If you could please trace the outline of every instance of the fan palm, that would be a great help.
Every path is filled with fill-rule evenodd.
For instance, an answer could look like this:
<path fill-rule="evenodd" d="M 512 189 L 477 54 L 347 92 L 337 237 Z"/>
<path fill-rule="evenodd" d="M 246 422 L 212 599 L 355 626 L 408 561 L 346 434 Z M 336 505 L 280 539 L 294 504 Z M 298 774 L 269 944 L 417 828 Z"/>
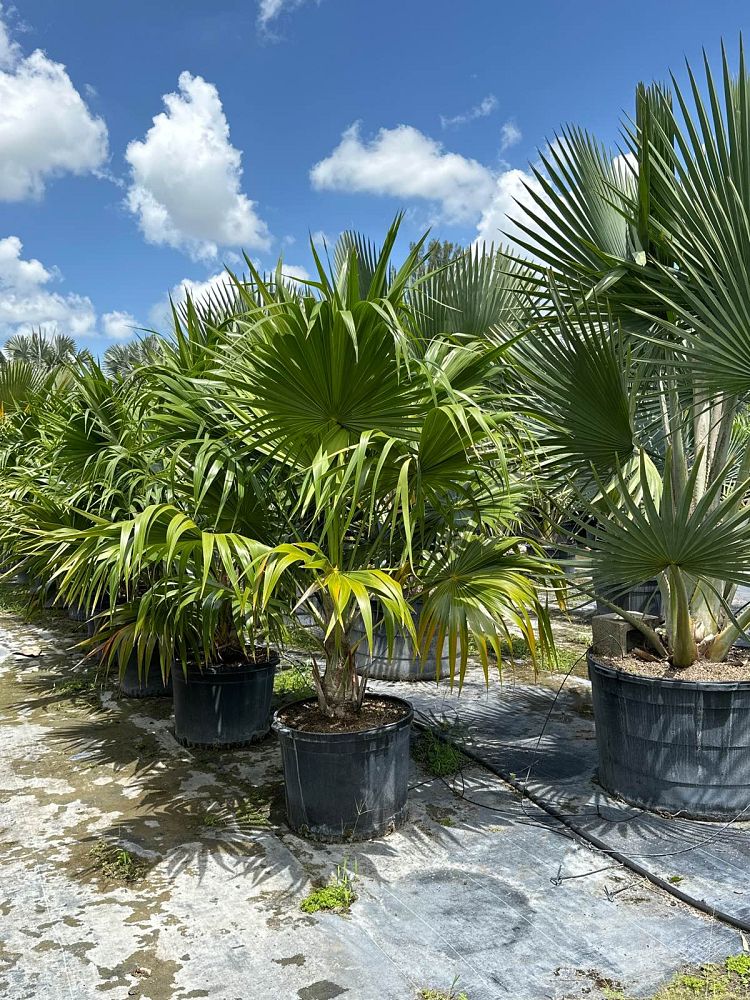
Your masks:
<path fill-rule="evenodd" d="M 594 522 L 587 563 L 599 585 L 634 585 L 658 577 L 667 609 L 667 644 L 650 631 L 651 644 L 678 667 L 687 666 L 700 656 L 720 661 L 750 620 L 750 608 L 735 615 L 730 608 L 734 586 L 750 583 L 750 525 L 746 505 L 750 455 L 747 436 L 736 432 L 750 397 L 750 277 L 750 81 L 741 47 L 737 76 L 723 51 L 720 87 L 706 61 L 704 90 L 688 66 L 688 85 L 638 87 L 635 122 L 624 126 L 626 150 L 616 161 L 585 133 L 569 130 L 546 158 L 542 192 L 523 224 L 526 248 L 533 252 L 537 297 L 532 309 L 532 334 L 516 347 L 525 387 L 532 389 L 529 408 L 548 473 L 577 481 L 576 496 L 580 518 Z"/>
<path fill-rule="evenodd" d="M 157 450 L 162 495 L 129 515 L 110 504 L 88 514 L 88 525 L 31 532 L 30 552 L 51 562 L 65 598 L 92 607 L 104 594 L 137 604 L 137 610 L 114 616 L 110 648 L 124 656 L 135 646 L 144 657 L 157 641 L 165 659 L 177 648 L 184 659 L 210 659 L 222 642 L 243 645 L 273 637 L 281 615 L 303 605 L 321 626 L 321 668 L 317 673 L 319 705 L 328 715 L 345 715 L 358 709 L 366 686 L 354 672 L 353 625 L 361 622 L 369 644 L 379 622 L 390 638 L 403 627 L 419 645 L 445 644 L 451 677 L 463 677 L 471 634 L 487 671 L 489 647 L 500 657 L 500 642 L 511 625 L 520 629 L 534 649 L 536 621 L 543 645 L 550 637 L 537 588 L 552 572 L 526 539 L 515 534 L 517 489 L 510 481 L 511 419 L 492 383 L 507 350 L 501 343 L 420 332 L 419 283 L 421 241 L 399 269 L 390 266 L 398 219 L 381 247 L 364 254 L 356 244 L 342 250 L 331 274 L 317 258 L 317 275 L 300 287 L 260 276 L 248 260 L 249 279 L 233 278 L 232 309 L 204 308 L 189 301 L 175 315 L 175 339 L 157 359 L 134 374 L 150 439 Z M 124 481 L 113 461 L 96 463 L 98 477 L 106 467 L 116 484 Z M 409 600 L 422 600 L 420 620 L 415 625 Z"/>
<path fill-rule="evenodd" d="M 72 337 L 59 333 L 49 334 L 41 330 L 15 334 L 7 340 L 2 350 L 2 354 L 7 361 L 24 362 L 34 367 L 45 371 L 89 357 L 89 352 L 78 350 Z"/>

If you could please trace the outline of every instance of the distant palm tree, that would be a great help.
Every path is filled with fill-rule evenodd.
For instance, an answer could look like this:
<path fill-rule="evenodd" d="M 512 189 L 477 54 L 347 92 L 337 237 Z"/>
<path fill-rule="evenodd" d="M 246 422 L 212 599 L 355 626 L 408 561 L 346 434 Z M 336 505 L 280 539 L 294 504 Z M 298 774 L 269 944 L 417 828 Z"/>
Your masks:
<path fill-rule="evenodd" d="M 123 344 L 112 344 L 103 354 L 103 367 L 110 376 L 117 377 L 124 377 L 136 369 L 154 360 L 160 355 L 163 342 L 162 338 L 156 334 L 152 334 L 142 339 L 136 340 Z"/>
<path fill-rule="evenodd" d="M 41 329 L 14 335 L 7 340 L 2 350 L 3 361 L 20 361 L 30 365 L 34 368 L 49 371 L 61 365 L 87 359 L 91 354 L 87 351 L 79 351 L 72 337 L 59 333 L 48 334 Z"/>

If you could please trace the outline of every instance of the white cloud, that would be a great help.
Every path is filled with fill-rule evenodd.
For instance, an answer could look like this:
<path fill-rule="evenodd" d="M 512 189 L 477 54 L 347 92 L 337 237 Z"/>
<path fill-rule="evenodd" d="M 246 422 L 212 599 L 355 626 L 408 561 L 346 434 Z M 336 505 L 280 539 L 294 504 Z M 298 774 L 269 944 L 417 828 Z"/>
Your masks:
<path fill-rule="evenodd" d="M 2 19 L 3 6 L 0 3 L 0 69 L 11 69 L 21 57 L 21 50 L 19 44 L 12 39 L 8 28 Z"/>
<path fill-rule="evenodd" d="M 15 235 L 0 239 L 0 335 L 6 337 L 14 333 L 27 332 L 33 329 L 56 330 L 77 337 L 96 335 L 96 314 L 91 300 L 87 297 L 71 293 L 65 294 L 52 290 L 51 285 L 61 277 L 55 269 L 48 269 L 37 259 L 22 259 L 22 242 Z"/>
<path fill-rule="evenodd" d="M 311 276 L 307 269 L 303 266 L 288 264 L 282 261 L 282 274 L 287 281 L 287 284 L 294 288 L 298 288 L 301 291 L 305 291 L 307 286 L 300 283 L 303 281 L 310 280 Z"/>
<path fill-rule="evenodd" d="M 157 115 L 143 140 L 134 140 L 127 147 L 126 158 L 131 168 L 131 183 L 125 203 L 137 217 L 147 242 L 168 245 L 185 251 L 195 259 L 214 259 L 220 246 L 266 249 L 271 241 L 266 225 L 256 212 L 255 205 L 241 190 L 242 169 L 240 151 L 231 145 L 228 125 L 217 89 L 201 77 L 183 71 L 179 78 L 179 93 L 164 94 L 165 111 Z"/>
<path fill-rule="evenodd" d="M 106 337 L 122 340 L 132 337 L 138 330 L 140 326 L 133 315 L 125 311 L 114 311 L 104 313 L 101 318 L 102 331 Z"/>
<path fill-rule="evenodd" d="M 520 142 L 522 138 L 522 133 L 516 124 L 511 120 L 507 120 L 501 127 L 501 151 L 504 151 Z"/>
<path fill-rule="evenodd" d="M 358 125 L 354 124 L 345 131 L 339 144 L 328 157 L 317 163 L 310 172 L 313 188 L 372 193 L 402 198 L 421 198 L 437 203 L 445 220 L 451 222 L 469 221 L 476 218 L 492 198 L 494 185 L 494 173 L 477 161 L 444 150 L 441 144 L 411 126 L 401 125 L 391 129 L 382 129 L 371 141 L 362 141 Z"/>
<path fill-rule="evenodd" d="M 66 173 L 79 175 L 96 171 L 104 165 L 108 155 L 107 129 L 103 120 L 93 115 L 71 81 L 63 65 L 50 60 L 44 52 L 38 49 L 25 58 L 2 20 L 2 8 L 0 4 L 0 200 L 17 201 L 41 198 L 47 179 Z"/>
<path fill-rule="evenodd" d="M 411 126 L 402 125 L 390 130 L 384 128 L 369 142 L 361 140 L 358 125 L 348 129 L 331 155 L 314 166 L 310 172 L 314 188 L 386 195 L 402 199 L 422 199 L 437 204 L 444 221 L 476 224 L 478 242 L 495 243 L 522 236 L 521 231 L 505 215 L 522 216 L 524 210 L 515 203 L 517 198 L 522 204 L 533 204 L 526 185 L 540 193 L 542 188 L 531 173 L 518 169 L 494 171 L 475 160 L 444 150 L 440 144 Z"/>
<path fill-rule="evenodd" d="M 510 169 L 501 172 L 497 175 L 493 196 L 484 209 L 477 225 L 477 243 L 496 244 L 501 242 L 506 244 L 516 238 L 524 240 L 528 237 L 511 219 L 524 219 L 524 205 L 533 207 L 538 213 L 539 209 L 528 188 L 543 196 L 543 188 L 533 175 L 519 169 Z"/>
<path fill-rule="evenodd" d="M 498 103 L 497 99 L 494 95 L 490 94 L 483 99 L 479 104 L 474 106 L 468 111 L 454 116 L 448 117 L 440 115 L 441 127 L 446 128 L 459 126 L 481 118 L 487 117 L 496 110 Z"/>
<path fill-rule="evenodd" d="M 172 318 L 170 300 L 176 305 L 184 303 L 189 295 L 195 304 L 206 303 L 215 291 L 220 293 L 233 288 L 233 282 L 227 271 L 223 270 L 203 280 L 185 278 L 171 288 L 169 296 L 158 302 L 151 308 L 149 316 L 151 324 L 157 331 L 164 332 L 172 327 Z"/>
<path fill-rule="evenodd" d="M 280 15 L 301 6 L 306 0 L 259 0 L 258 7 L 258 26 L 264 31 L 268 31 L 272 22 L 279 18 Z"/>

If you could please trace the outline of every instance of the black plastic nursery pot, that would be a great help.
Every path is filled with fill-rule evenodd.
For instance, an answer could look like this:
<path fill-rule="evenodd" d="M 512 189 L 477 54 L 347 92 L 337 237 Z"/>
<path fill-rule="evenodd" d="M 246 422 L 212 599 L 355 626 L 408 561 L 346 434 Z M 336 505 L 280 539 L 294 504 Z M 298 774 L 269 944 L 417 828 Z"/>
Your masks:
<path fill-rule="evenodd" d="M 269 732 L 274 674 L 280 658 L 275 650 L 270 650 L 266 658 L 229 664 L 215 664 L 202 667 L 188 663 L 186 672 L 179 662 L 173 665 L 172 675 L 175 727 L 175 736 L 180 743 L 186 746 L 214 749 L 225 749 L 245 746 L 263 737 Z"/>
<path fill-rule="evenodd" d="M 589 651 L 588 658 L 599 758 L 598 780 L 603 787 L 633 805 L 692 818 L 708 820 L 750 819 L 750 681 L 727 682 L 676 680 L 635 675 L 601 662 Z"/>
<path fill-rule="evenodd" d="M 360 624 L 355 623 L 351 631 L 351 640 L 358 643 L 354 654 L 357 673 L 376 680 L 413 682 L 418 681 L 436 680 L 437 674 L 437 635 L 433 637 L 431 644 L 423 658 L 417 655 L 411 636 L 397 629 L 389 655 L 386 629 L 381 625 L 373 629 L 373 644 L 371 652 L 364 630 Z M 441 653 L 441 671 L 447 673 L 448 639 L 444 637 Z M 460 657 L 460 643 L 457 653 Z"/>
<path fill-rule="evenodd" d="M 377 696 L 403 709 L 403 715 L 397 721 L 359 732 L 321 733 L 294 728 L 285 721 L 285 714 L 295 705 L 279 710 L 274 717 L 273 727 L 279 738 L 284 773 L 287 821 L 292 830 L 311 839 L 330 842 L 366 840 L 381 836 L 403 826 L 408 814 L 409 743 L 413 711 L 408 702 L 388 696 Z M 303 699 L 310 704 L 316 699 Z"/>
<path fill-rule="evenodd" d="M 171 672 L 165 684 L 162 675 L 158 653 L 154 654 L 149 662 L 144 665 L 139 676 L 137 652 L 133 651 L 127 661 L 124 670 L 118 677 L 117 684 L 123 696 L 131 698 L 172 697 L 173 690 Z"/>
<path fill-rule="evenodd" d="M 638 586 L 624 589 L 610 588 L 606 589 L 602 588 L 602 594 L 617 607 L 627 611 L 651 615 L 662 616 L 662 600 L 658 583 L 655 579 L 649 580 Z M 597 600 L 597 613 L 608 613 L 612 609 L 606 604 Z"/>

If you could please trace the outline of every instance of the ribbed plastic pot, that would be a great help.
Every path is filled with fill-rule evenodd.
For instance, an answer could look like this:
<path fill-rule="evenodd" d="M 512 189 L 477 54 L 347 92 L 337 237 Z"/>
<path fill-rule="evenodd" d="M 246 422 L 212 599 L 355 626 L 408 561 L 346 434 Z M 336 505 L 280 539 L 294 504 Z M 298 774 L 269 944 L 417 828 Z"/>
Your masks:
<path fill-rule="evenodd" d="M 424 658 L 420 658 L 416 655 L 411 638 L 402 632 L 396 632 L 391 651 L 389 656 L 387 636 L 383 626 L 375 627 L 373 634 L 373 647 L 371 653 L 363 628 L 355 623 L 350 636 L 352 644 L 358 643 L 355 652 L 355 668 L 360 675 L 365 674 L 371 679 L 390 681 L 405 681 L 409 682 L 435 680 L 437 676 L 437 636 L 435 636 Z M 448 642 L 446 637 L 443 642 L 441 661 L 441 673 L 445 674 L 448 670 Z M 460 656 L 460 645 L 457 654 Z"/>
<path fill-rule="evenodd" d="M 225 664 L 200 668 L 194 664 L 188 664 L 186 673 L 178 662 L 173 666 L 172 675 L 176 739 L 183 745 L 211 749 L 225 749 L 245 746 L 265 736 L 270 728 L 274 673 L 279 660 L 278 652 L 271 650 L 268 659 L 256 662 L 250 661 L 228 668 Z"/>
<path fill-rule="evenodd" d="M 750 682 L 704 682 L 636 676 L 602 663 L 589 652 L 588 657 L 599 758 L 598 782 L 607 790 L 637 806 L 698 819 L 723 820 L 736 817 L 745 810 L 744 818 L 750 818 Z"/>
<path fill-rule="evenodd" d="M 148 665 L 144 665 L 143 675 L 139 677 L 137 653 L 134 651 L 129 657 L 122 675 L 118 677 L 118 686 L 123 696 L 131 698 L 172 697 L 173 691 L 171 673 L 165 685 L 162 676 L 160 662 L 158 654 L 154 656 Z"/>
<path fill-rule="evenodd" d="M 662 601 L 657 580 L 650 580 L 638 586 L 622 590 L 609 589 L 603 593 L 615 606 L 627 611 L 662 616 Z M 607 613 L 612 610 L 609 606 L 597 600 L 597 613 Z"/>
<path fill-rule="evenodd" d="M 408 816 L 409 742 L 413 711 L 408 703 L 400 699 L 387 697 L 390 701 L 402 707 L 404 714 L 398 721 L 365 731 L 352 733 L 316 733 L 293 728 L 285 722 L 284 716 L 289 707 L 279 710 L 274 717 L 273 727 L 279 738 L 285 782 L 287 821 L 292 830 L 311 839 L 328 842 L 368 840 L 383 835 L 401 827 Z"/>

